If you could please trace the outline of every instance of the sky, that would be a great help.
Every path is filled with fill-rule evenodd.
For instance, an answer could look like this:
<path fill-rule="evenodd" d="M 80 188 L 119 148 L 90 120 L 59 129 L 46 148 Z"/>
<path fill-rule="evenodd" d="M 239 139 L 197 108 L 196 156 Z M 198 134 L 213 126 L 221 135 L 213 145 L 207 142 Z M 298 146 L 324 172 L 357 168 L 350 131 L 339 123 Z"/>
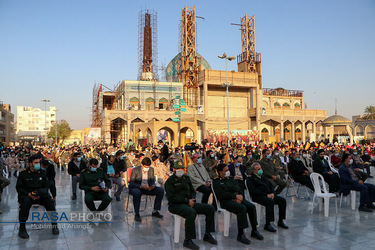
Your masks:
<path fill-rule="evenodd" d="M 244 15 L 255 15 L 256 51 L 262 53 L 262 65 L 263 87 L 270 88 L 282 87 L 286 89 L 303 90 L 307 109 L 326 109 L 328 117 L 334 114 L 335 98 L 338 98 L 338 113 L 350 119 L 354 115 L 362 114 L 365 106 L 374 105 L 375 83 L 375 0 L 293 0 L 246 0 L 240 1 L 214 0 L 195 1 L 173 0 L 169 1 L 153 0 L 146 1 L 122 0 L 0 0 L 0 101 L 11 105 L 14 114 L 17 106 L 45 107 L 40 99 L 51 99 L 50 105 L 58 108 L 57 119 L 66 119 L 74 130 L 90 126 L 93 87 L 96 81 L 112 88 L 121 80 L 136 80 L 138 71 L 138 12 L 142 9 L 156 10 L 158 18 L 158 52 L 159 64 L 167 65 L 178 52 L 179 26 L 182 8 L 196 6 L 196 15 L 206 19 L 197 19 L 197 37 L 198 51 L 209 63 L 212 69 L 225 70 L 225 62 L 216 56 L 225 52 L 230 56 L 241 54 L 241 36 L 239 28 L 230 24 L 239 22 Z M 228 70 L 238 70 L 234 60 L 228 63 Z"/>

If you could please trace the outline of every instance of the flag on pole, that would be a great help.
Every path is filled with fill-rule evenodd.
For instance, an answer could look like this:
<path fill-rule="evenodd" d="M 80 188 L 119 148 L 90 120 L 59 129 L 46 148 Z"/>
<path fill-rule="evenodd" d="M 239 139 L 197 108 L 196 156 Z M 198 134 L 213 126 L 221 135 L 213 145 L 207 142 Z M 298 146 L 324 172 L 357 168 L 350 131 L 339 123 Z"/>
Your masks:
<path fill-rule="evenodd" d="M 308 141 L 305 146 L 305 150 L 308 150 L 310 147 L 310 143 Z"/>
<path fill-rule="evenodd" d="M 186 174 L 189 165 L 190 165 L 194 164 L 189 155 L 187 151 L 186 153 L 185 151 L 183 161 L 185 172 Z"/>

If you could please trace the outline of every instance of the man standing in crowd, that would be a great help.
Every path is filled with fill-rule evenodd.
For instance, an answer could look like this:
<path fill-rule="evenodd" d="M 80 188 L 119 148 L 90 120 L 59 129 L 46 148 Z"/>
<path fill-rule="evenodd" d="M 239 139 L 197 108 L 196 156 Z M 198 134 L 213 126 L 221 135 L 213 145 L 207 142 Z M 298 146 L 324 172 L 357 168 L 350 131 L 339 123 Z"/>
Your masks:
<path fill-rule="evenodd" d="M 77 196 L 76 194 L 77 189 L 77 185 L 79 182 L 80 175 L 82 170 L 84 170 L 87 168 L 85 163 L 81 159 L 81 153 L 77 152 L 75 152 L 71 161 L 69 162 L 68 167 L 68 172 L 72 177 L 72 200 L 76 200 Z"/>
<path fill-rule="evenodd" d="M 168 209 L 171 213 L 179 215 L 185 218 L 185 238 L 183 246 L 192 249 L 199 249 L 199 247 L 191 240 L 196 238 L 195 223 L 196 214 L 204 214 L 206 218 L 206 228 L 203 240 L 215 245 L 217 245 L 217 241 L 212 237 L 211 233 L 215 231 L 214 207 L 212 205 L 197 203 L 195 199 L 196 193 L 188 176 L 184 174 L 184 167 L 182 162 L 175 162 L 173 172 L 175 173 L 167 179 L 165 186 L 168 202 Z"/>
<path fill-rule="evenodd" d="M 154 204 L 154 209 L 151 216 L 158 218 L 164 218 L 159 212 L 161 208 L 161 204 L 164 194 L 164 189 L 161 187 L 156 187 L 155 179 L 154 170 L 151 166 L 151 159 L 147 157 L 141 161 L 141 166 L 137 167 L 132 170 L 129 185 L 129 192 L 133 197 L 133 202 L 135 213 L 135 220 L 140 222 L 141 220 L 139 213 L 141 198 L 142 194 L 156 196 Z"/>

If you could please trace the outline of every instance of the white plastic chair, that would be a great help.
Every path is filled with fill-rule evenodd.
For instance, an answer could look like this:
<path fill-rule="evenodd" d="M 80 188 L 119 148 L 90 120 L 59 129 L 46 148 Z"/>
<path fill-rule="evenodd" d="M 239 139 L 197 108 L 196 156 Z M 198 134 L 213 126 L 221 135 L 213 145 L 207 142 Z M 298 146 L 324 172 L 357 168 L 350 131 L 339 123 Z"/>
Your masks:
<path fill-rule="evenodd" d="M 322 199 L 324 199 L 324 216 L 328 218 L 329 212 L 329 202 L 330 198 L 335 198 L 336 213 L 337 215 L 337 199 L 336 194 L 327 192 L 326 184 L 322 175 L 318 173 L 311 173 L 310 178 L 314 187 L 314 191 L 312 213 L 313 213 L 315 197 L 319 197 L 319 211 L 321 211 L 322 207 Z"/>
<path fill-rule="evenodd" d="M 212 192 L 217 202 L 217 206 L 218 212 L 222 212 L 224 216 L 224 236 L 227 237 L 229 236 L 229 230 L 230 222 L 231 212 L 228 211 L 228 210 L 221 208 L 220 203 L 216 196 L 213 186 L 212 184 L 211 186 Z"/>
<path fill-rule="evenodd" d="M 349 202 L 351 202 L 351 209 L 354 210 L 355 210 L 356 204 L 356 192 L 358 191 L 352 190 L 350 192 L 350 196 L 348 194 L 348 198 L 350 197 L 350 201 L 349 200 L 349 198 L 347 202 L 348 202 L 349 205 Z M 341 207 L 343 195 L 343 193 L 341 193 L 340 200 L 340 207 Z"/>
<path fill-rule="evenodd" d="M 184 218 L 176 214 L 171 213 L 174 219 L 174 241 L 175 243 L 179 243 L 180 232 L 181 226 L 181 222 Z M 197 214 L 196 219 L 197 224 L 198 228 L 198 239 L 201 240 L 201 219 L 199 214 Z"/>
<path fill-rule="evenodd" d="M 82 190 L 82 197 L 83 211 L 85 215 L 87 214 L 87 207 L 85 201 L 85 192 L 86 191 Z M 99 207 L 99 205 L 100 205 L 102 201 L 100 200 L 94 200 L 94 203 L 95 207 Z M 112 211 L 112 204 L 110 203 L 107 208 L 106 208 L 109 213 L 113 212 Z M 112 193 L 112 189 L 108 189 L 108 194 L 111 198 Z M 84 219 L 86 219 L 86 216 L 85 217 Z"/>

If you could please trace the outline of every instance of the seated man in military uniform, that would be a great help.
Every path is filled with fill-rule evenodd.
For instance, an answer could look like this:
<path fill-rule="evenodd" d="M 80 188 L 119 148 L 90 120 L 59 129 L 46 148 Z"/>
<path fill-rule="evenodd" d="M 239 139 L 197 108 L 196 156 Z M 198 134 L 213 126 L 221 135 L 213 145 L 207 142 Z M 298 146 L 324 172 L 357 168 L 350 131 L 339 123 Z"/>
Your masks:
<path fill-rule="evenodd" d="M 89 167 L 81 172 L 79 180 L 79 188 L 85 191 L 85 202 L 90 211 L 104 211 L 110 203 L 112 199 L 108 194 L 108 191 L 111 187 L 111 183 L 107 175 L 102 168 L 98 168 L 99 163 L 97 159 L 93 158 L 89 162 Z M 98 208 L 95 207 L 94 200 L 100 200 L 102 201 Z"/>
<path fill-rule="evenodd" d="M 29 216 L 29 210 L 33 204 L 39 204 L 45 207 L 48 212 L 52 211 L 56 211 L 54 203 L 48 193 L 49 187 L 48 181 L 45 173 L 41 169 L 39 157 L 38 155 L 34 155 L 29 158 L 29 167 L 22 170 L 19 174 L 16 185 L 16 189 L 18 194 L 18 201 L 20 205 L 19 216 L 20 227 L 19 230 L 19 237 L 28 240 L 29 236 L 26 230 L 26 222 Z M 52 232 L 55 236 L 59 234 L 59 230 L 56 223 L 52 223 Z"/>
<path fill-rule="evenodd" d="M 285 229 L 289 227 L 285 225 L 283 221 L 286 216 L 286 201 L 283 197 L 276 195 L 272 185 L 268 179 L 268 178 L 263 175 L 263 171 L 259 163 L 254 163 L 252 167 L 254 172 L 246 178 L 246 183 L 253 201 L 262 205 L 266 207 L 266 224 L 265 222 L 264 230 L 271 232 L 276 232 L 276 228 L 275 230 L 270 223 L 274 221 L 274 204 L 278 205 L 279 209 L 279 217 L 278 226 Z"/>
<path fill-rule="evenodd" d="M 230 173 L 228 168 L 226 164 L 219 164 L 217 170 L 220 178 L 216 178 L 213 182 L 213 186 L 216 196 L 219 201 L 222 208 L 228 210 L 228 211 L 237 215 L 237 221 L 238 233 L 237 240 L 242 243 L 246 244 L 250 244 L 250 240 L 245 237 L 244 230 L 246 228 L 248 228 L 248 221 L 246 216 L 248 215 L 252 228 L 251 236 L 259 240 L 263 240 L 264 237 L 257 231 L 257 223 L 256 210 L 255 205 L 244 199 L 244 196 L 240 187 L 234 180 L 235 179 L 229 177 Z"/>
<path fill-rule="evenodd" d="M 195 223 L 196 214 L 205 214 L 206 218 L 206 231 L 203 240 L 215 245 L 217 244 L 217 242 L 210 233 L 215 231 L 214 217 L 215 211 L 212 205 L 197 203 L 195 199 L 196 193 L 188 176 L 184 174 L 184 167 L 182 162 L 175 162 L 173 170 L 174 174 L 168 178 L 165 184 L 165 188 L 168 201 L 168 209 L 171 213 L 180 215 L 181 217 L 185 218 L 185 238 L 183 246 L 192 249 L 199 249 L 199 247 L 191 240 L 196 238 Z"/>

